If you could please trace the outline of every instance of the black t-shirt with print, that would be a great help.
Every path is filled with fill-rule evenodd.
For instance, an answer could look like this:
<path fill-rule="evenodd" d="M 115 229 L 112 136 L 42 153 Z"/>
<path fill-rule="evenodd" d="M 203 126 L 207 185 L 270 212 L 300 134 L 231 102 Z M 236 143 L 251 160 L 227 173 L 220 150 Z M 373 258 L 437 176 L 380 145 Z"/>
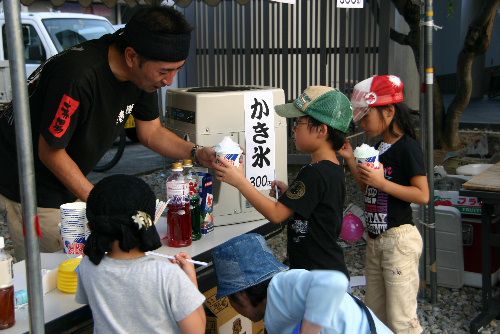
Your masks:
<path fill-rule="evenodd" d="M 291 268 L 313 270 L 313 269 L 338 270 L 343 272 L 349 277 L 344 258 L 343 250 L 337 242 L 341 228 L 345 195 L 345 181 L 343 168 L 330 161 L 324 160 L 317 163 L 307 165 L 302 168 L 296 179 L 278 200 L 283 204 L 295 212 L 287 223 L 288 247 L 288 256 Z"/>
<path fill-rule="evenodd" d="M 43 66 L 42 71 L 36 71 L 30 79 L 30 105 L 34 160 L 38 206 L 57 208 L 63 203 L 75 200 L 75 196 L 65 188 L 61 182 L 45 167 L 38 157 L 38 139 L 41 134 L 52 148 L 60 149 L 64 148 L 85 175 L 89 173 L 112 144 L 130 113 L 140 120 L 152 120 L 158 117 L 156 93 L 146 93 L 130 82 L 119 82 L 112 73 L 108 63 L 108 49 L 113 40 L 113 35 L 106 35 L 101 38 L 83 43 L 49 59 Z M 0 166 L 0 193 L 14 201 L 20 202 L 14 127 L 7 117 L 1 117 L 0 122 L 0 155 L 2 159 Z"/>
<path fill-rule="evenodd" d="M 406 224 L 413 224 L 410 203 L 399 199 L 368 185 L 365 194 L 365 220 L 368 232 L 375 235 L 381 234 L 388 229 L 400 226 Z M 379 156 L 379 161 L 384 165 L 384 170 L 385 178 L 400 185 L 406 186 L 410 186 L 410 180 L 415 176 L 426 175 L 422 150 L 417 141 L 408 136 L 404 135 L 385 152 Z"/>

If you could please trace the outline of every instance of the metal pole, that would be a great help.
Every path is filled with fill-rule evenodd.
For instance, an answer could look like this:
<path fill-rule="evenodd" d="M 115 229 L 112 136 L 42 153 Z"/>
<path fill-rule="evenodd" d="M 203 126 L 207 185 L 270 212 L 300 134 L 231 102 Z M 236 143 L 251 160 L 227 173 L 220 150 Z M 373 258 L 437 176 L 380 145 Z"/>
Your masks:
<path fill-rule="evenodd" d="M 16 142 L 17 148 L 18 170 L 20 185 L 23 224 L 26 232 L 25 241 L 26 263 L 27 282 L 29 301 L 30 327 L 32 333 L 44 333 L 44 313 L 39 246 L 36 229 L 38 222 L 36 218 L 36 193 L 34 171 L 31 126 L 30 122 L 24 56 L 24 48 L 22 42 L 22 31 L 20 17 L 19 0 L 3 0 L 7 33 L 7 45 L 9 52 L 10 71 L 13 94 L 14 121 L 16 132 Z"/>
<path fill-rule="evenodd" d="M 419 56 L 418 71 L 420 75 L 419 86 L 420 91 L 419 98 L 419 105 L 420 117 L 419 121 L 420 129 L 420 141 L 425 157 L 427 151 L 426 136 L 427 132 L 426 127 L 425 106 L 425 98 L 423 89 L 425 81 L 425 75 L 424 60 L 425 56 L 424 49 L 424 30 L 422 24 L 420 27 L 419 50 Z M 426 293 L 427 265 L 427 247 L 428 241 L 425 224 L 418 224 L 418 228 L 423 240 L 423 249 L 420 261 L 419 274 L 420 272 L 420 281 L 419 298 L 424 299 Z M 419 220 L 421 222 L 427 222 L 427 216 L 425 212 L 425 206 L 420 204 L 418 212 Z M 425 7 L 424 0 L 421 0 L 420 5 L 420 21 L 423 22 L 425 18 Z"/>
<path fill-rule="evenodd" d="M 429 238 L 430 277 L 431 295 L 431 303 L 437 303 L 437 274 L 436 251 L 436 245 L 434 203 L 433 199 L 434 195 L 434 173 L 433 169 L 434 163 L 434 159 L 433 155 L 434 149 L 433 122 L 433 88 L 434 72 L 432 59 L 433 55 L 432 51 L 433 39 L 433 0 L 426 0 L 425 3 L 425 88 L 425 102 L 427 121 L 427 162 L 430 198 L 427 211 L 428 215 L 428 224 L 427 226 Z"/>

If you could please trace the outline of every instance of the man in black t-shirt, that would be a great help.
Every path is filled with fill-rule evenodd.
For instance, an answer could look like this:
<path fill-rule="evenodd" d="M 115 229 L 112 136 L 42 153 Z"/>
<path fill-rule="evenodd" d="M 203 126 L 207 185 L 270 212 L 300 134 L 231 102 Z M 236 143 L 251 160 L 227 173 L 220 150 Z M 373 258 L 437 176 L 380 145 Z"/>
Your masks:
<path fill-rule="evenodd" d="M 128 115 L 132 114 L 135 118 L 138 137 L 141 143 L 162 155 L 177 159 L 191 158 L 207 166 L 216 159 L 212 148 L 202 148 L 182 139 L 161 125 L 157 105 L 157 90 L 172 83 L 178 71 L 184 66 L 189 50 L 191 28 L 181 13 L 170 7 L 148 7 L 137 12 L 124 29 L 96 40 L 85 42 L 53 57 L 35 71 L 28 80 L 30 103 L 37 201 L 40 224 L 36 229 L 44 232 L 40 241 L 41 251 L 50 252 L 60 250 L 59 219 L 59 208 L 61 204 L 78 200 L 85 201 L 93 185 L 86 177 L 111 145 L 123 127 Z M 24 255 L 18 169 L 12 109 L 0 115 L 0 155 L 2 159 L 0 166 L 0 219 L 6 219 L 14 246 L 16 259 L 23 259 Z"/>

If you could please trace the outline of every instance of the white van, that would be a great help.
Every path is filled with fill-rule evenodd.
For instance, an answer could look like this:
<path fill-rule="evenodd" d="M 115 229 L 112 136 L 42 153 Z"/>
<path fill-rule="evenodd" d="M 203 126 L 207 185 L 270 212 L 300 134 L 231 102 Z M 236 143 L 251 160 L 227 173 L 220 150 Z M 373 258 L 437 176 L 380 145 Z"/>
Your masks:
<path fill-rule="evenodd" d="M 101 37 L 102 35 L 115 32 L 115 30 L 110 22 L 105 18 L 101 16 L 87 14 L 48 12 L 22 12 L 21 15 L 26 73 L 28 77 L 43 61 L 60 52 L 84 41 Z M 10 101 L 11 95 L 8 74 L 8 62 L 9 56 L 7 46 L 5 21 L 4 14 L 0 12 L 0 24 L 1 30 L 0 39 L 0 82 L 4 83 L 0 89 L 0 102 Z"/>

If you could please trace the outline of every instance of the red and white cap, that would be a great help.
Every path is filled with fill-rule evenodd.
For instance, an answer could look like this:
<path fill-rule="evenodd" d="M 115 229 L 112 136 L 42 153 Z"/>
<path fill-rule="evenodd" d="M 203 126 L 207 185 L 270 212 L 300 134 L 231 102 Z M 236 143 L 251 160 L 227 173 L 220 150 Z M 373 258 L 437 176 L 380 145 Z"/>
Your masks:
<path fill-rule="evenodd" d="M 392 75 L 377 75 L 364 80 L 355 85 L 350 99 L 354 109 L 354 114 L 353 121 L 357 122 L 365 116 L 370 107 L 374 107 L 399 103 L 404 101 L 404 85 L 399 77 Z"/>

